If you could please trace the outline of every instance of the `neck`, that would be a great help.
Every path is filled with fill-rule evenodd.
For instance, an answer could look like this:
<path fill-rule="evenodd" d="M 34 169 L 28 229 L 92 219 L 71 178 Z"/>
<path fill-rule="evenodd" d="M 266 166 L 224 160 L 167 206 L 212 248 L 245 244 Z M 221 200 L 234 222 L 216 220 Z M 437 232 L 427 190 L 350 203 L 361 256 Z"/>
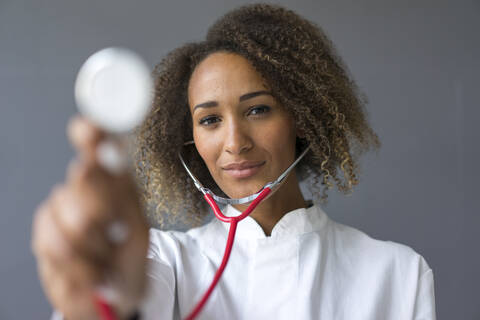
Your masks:
<path fill-rule="evenodd" d="M 292 172 L 288 177 L 284 184 L 279 187 L 271 196 L 261 202 L 253 211 L 250 215 L 262 228 L 266 236 L 270 236 L 273 229 L 276 224 L 286 213 L 299 208 L 305 208 L 306 204 L 300 189 L 295 172 Z M 244 204 L 242 205 L 233 205 L 236 209 L 243 212 L 248 206 Z"/>

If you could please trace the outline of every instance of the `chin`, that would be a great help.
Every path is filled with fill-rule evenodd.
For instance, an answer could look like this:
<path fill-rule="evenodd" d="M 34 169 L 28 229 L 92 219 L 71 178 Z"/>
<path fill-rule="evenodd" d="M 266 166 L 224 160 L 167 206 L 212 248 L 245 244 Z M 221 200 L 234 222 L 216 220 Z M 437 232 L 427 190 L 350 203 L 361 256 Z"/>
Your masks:
<path fill-rule="evenodd" d="M 232 189 L 234 188 L 230 188 L 230 189 L 226 194 L 231 198 L 241 198 L 249 196 L 256 193 L 260 191 L 260 189 L 264 187 L 264 185 L 268 182 L 262 183 L 256 183 L 247 185 L 247 183 L 243 182 L 244 183 L 240 182 L 238 184 L 238 188 Z"/>
<path fill-rule="evenodd" d="M 255 176 L 243 179 L 233 179 L 227 176 L 222 176 L 221 184 L 217 183 L 220 188 L 228 197 L 233 198 L 241 198 L 249 196 L 254 194 L 258 192 L 269 182 L 274 180 L 264 174 Z"/>

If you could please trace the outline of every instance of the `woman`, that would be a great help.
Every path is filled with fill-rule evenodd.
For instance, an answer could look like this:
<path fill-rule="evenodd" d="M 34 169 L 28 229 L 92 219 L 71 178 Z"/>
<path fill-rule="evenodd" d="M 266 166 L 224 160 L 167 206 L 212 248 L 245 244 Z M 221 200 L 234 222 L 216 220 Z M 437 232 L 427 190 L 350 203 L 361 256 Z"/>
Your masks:
<path fill-rule="evenodd" d="M 108 288 L 116 288 L 110 302 L 119 319 L 127 319 L 138 312 L 142 319 L 175 319 L 187 316 L 210 283 L 221 261 L 229 226 L 215 219 L 188 232 L 149 230 L 142 214 L 143 208 L 152 208 L 150 218 L 162 225 L 165 211 L 170 220 L 200 224 L 208 212 L 206 204 L 178 160 L 180 150 L 193 173 L 215 193 L 237 198 L 253 194 L 267 183 L 276 179 L 307 146 L 311 148 L 282 186 L 260 204 L 249 217 L 239 223 L 234 246 L 227 268 L 199 318 L 260 319 L 435 319 L 433 274 L 423 257 L 405 245 L 373 239 L 360 231 L 332 221 L 317 203 L 327 199 L 326 190 L 334 186 L 347 194 L 358 181 L 358 156 L 371 148 L 379 148 L 378 138 L 366 121 L 364 102 L 329 40 L 318 27 L 286 9 L 270 5 L 248 5 L 228 13 L 210 28 L 205 41 L 186 45 L 172 52 L 155 68 L 156 86 L 154 106 L 148 118 L 137 130 L 136 172 L 138 185 L 126 175 L 112 176 L 99 165 L 94 150 L 104 134 L 85 120 L 77 117 L 69 124 L 69 135 L 81 158 L 70 166 L 65 183 L 57 187 L 37 211 L 33 232 L 33 249 L 37 257 L 40 276 L 50 302 L 69 319 L 89 319 L 97 316 L 92 300 L 94 290 L 109 294 Z M 107 225 L 120 218 L 131 230 L 125 242 L 115 244 L 106 235 Z M 305 199 L 299 187 L 300 179 L 307 183 L 313 196 L 313 204 Z M 237 205 L 224 208 L 225 215 L 239 215 L 247 205 Z M 184 146 L 191 139 L 195 145 Z"/>

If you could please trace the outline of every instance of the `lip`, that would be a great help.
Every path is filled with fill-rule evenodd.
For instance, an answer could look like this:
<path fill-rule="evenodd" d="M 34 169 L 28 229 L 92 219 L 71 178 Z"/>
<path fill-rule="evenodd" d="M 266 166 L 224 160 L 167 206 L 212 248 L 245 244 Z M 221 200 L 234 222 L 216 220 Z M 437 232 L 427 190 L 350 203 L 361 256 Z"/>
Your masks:
<path fill-rule="evenodd" d="M 230 163 L 221 168 L 229 175 L 234 178 L 245 178 L 250 177 L 256 174 L 261 168 L 265 163 L 265 161 L 244 161 L 240 162 Z"/>

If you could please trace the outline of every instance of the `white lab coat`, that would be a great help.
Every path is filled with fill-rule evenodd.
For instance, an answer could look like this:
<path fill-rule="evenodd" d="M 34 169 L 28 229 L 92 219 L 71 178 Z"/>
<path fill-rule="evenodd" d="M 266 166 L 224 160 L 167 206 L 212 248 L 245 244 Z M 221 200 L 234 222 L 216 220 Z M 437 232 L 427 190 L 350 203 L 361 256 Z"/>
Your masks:
<path fill-rule="evenodd" d="M 306 209 L 297 209 L 286 214 L 275 226 L 270 237 L 265 236 L 264 232 L 253 218 L 248 217 L 238 224 L 235 241 L 229 263 L 211 297 L 197 319 L 282 319 L 363 320 L 436 320 L 433 272 L 423 257 L 407 246 L 394 242 L 377 240 L 356 229 L 331 220 L 321 208 L 316 205 Z M 223 257 L 229 225 L 215 219 L 204 226 L 192 229 L 187 232 L 150 230 L 150 247 L 148 255 L 148 274 L 149 288 L 141 307 L 142 320 L 182 319 L 189 313 L 208 287 Z M 229 216 L 241 214 L 229 205 L 223 213 Z M 62 319 L 60 314 L 54 313 L 52 319 Z"/>
<path fill-rule="evenodd" d="M 249 217 L 239 223 L 230 260 L 223 275 L 198 319 L 301 319 L 344 320 L 369 319 L 428 320 L 435 319 L 434 279 L 432 271 L 423 257 L 407 246 L 394 242 L 377 240 L 356 229 L 331 220 L 318 205 L 305 209 L 297 209 L 286 214 L 274 227 L 271 236 L 267 237 L 254 219 Z M 223 256 L 229 225 L 215 219 L 204 226 L 192 229 L 187 232 L 151 230 L 149 257 L 149 290 L 141 309 L 143 319 L 182 319 L 189 313 L 208 287 Z M 229 205 L 223 212 L 229 216 L 241 214 Z"/>

